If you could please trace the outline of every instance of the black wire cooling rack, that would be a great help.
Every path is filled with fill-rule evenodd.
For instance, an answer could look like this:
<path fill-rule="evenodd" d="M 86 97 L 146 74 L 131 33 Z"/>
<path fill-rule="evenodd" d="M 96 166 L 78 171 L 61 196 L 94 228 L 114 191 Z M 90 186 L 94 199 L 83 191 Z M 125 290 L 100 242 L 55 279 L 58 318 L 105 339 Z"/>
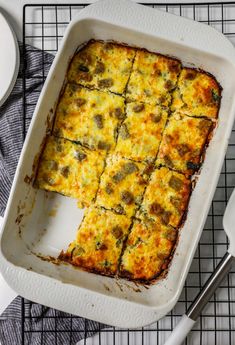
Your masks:
<path fill-rule="evenodd" d="M 235 185 L 235 129 L 234 127 L 218 185 L 202 236 L 183 291 L 175 308 L 162 320 L 142 329 L 132 330 L 112 328 L 102 329 L 96 328 L 97 335 L 88 339 L 90 323 L 86 319 L 81 330 L 74 326 L 77 316 L 66 315 L 63 321 L 56 310 L 48 317 L 46 313 L 36 320 L 37 326 L 36 330 L 27 325 L 34 321 L 29 310 L 33 307 L 33 303 L 22 299 L 22 344 L 31 344 L 33 333 L 37 333 L 39 341 L 38 343 L 55 345 L 60 344 L 72 344 L 72 334 L 79 331 L 84 338 L 80 344 L 109 345 L 115 344 L 128 345 L 126 344 L 141 345 L 163 344 L 172 330 L 188 307 L 227 249 L 228 241 L 222 227 L 222 217 L 229 197 Z M 198 322 L 184 343 L 188 345 L 235 345 L 235 268 L 228 276 L 221 287 L 216 293 L 201 315 Z M 66 27 L 75 14 L 88 4 L 70 5 L 54 5 L 36 4 L 24 6 L 23 15 L 23 50 L 28 43 L 55 55 Z M 222 2 L 224 3 L 170 4 L 149 3 L 145 5 L 199 21 L 212 26 L 224 34 L 235 44 L 235 2 Z M 24 137 L 31 117 L 27 117 L 36 103 L 30 103 L 25 92 L 23 92 L 24 120 Z M 45 79 L 49 67 L 42 62 L 42 73 L 41 78 Z M 23 74 L 23 85 L 26 85 L 26 76 Z M 63 323 L 68 324 L 69 318 L 69 327 L 63 327 Z M 43 312 L 46 307 L 41 307 Z"/>

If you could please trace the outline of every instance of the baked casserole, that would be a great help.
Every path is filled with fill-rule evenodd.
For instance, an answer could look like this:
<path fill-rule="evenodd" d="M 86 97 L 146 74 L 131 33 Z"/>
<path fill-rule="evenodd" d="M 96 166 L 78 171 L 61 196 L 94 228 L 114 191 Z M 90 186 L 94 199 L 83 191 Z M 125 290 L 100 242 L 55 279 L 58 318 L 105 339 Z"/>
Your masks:
<path fill-rule="evenodd" d="M 35 184 L 40 188 L 76 198 L 80 207 L 86 207 L 85 215 L 75 238 L 66 251 L 62 251 L 58 259 L 90 271 L 105 275 L 121 277 L 147 283 L 165 273 L 174 251 L 179 231 L 185 219 L 192 189 L 195 174 L 198 174 L 210 139 L 218 117 L 221 95 L 221 87 L 213 76 L 199 69 L 185 68 L 178 59 L 113 42 L 96 41 L 91 40 L 75 54 L 68 68 L 67 79 L 56 108 L 54 125 L 51 134 L 47 139 L 40 160 Z"/>

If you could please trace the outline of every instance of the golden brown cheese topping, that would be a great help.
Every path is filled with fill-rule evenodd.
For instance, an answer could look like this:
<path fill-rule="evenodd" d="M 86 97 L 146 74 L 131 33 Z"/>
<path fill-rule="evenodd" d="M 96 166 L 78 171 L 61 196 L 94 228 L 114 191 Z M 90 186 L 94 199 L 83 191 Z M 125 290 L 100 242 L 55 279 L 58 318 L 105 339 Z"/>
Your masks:
<path fill-rule="evenodd" d="M 201 166 L 207 144 L 211 138 L 220 106 L 221 88 L 214 77 L 200 70 L 182 67 L 179 60 L 144 50 L 115 43 L 91 40 L 76 54 L 69 65 L 65 87 L 57 105 L 52 136 L 48 138 L 40 160 L 36 184 L 39 188 L 77 198 L 79 207 L 89 207 L 78 230 L 76 240 L 71 243 L 67 251 L 61 253 L 60 259 L 90 271 L 112 276 L 117 275 L 138 281 L 147 282 L 161 274 L 167 267 L 172 255 L 178 231 L 185 218 L 192 187 L 191 182 L 192 176 Z"/>
<path fill-rule="evenodd" d="M 119 134 L 115 153 L 127 158 L 139 161 L 145 161 L 150 162 L 154 160 L 157 154 L 162 135 L 163 130 L 165 126 L 168 114 L 167 111 L 158 106 L 135 102 L 127 104 L 126 111 L 127 117 L 123 123 L 119 130 Z"/>
<path fill-rule="evenodd" d="M 212 123 L 210 120 L 190 117 L 177 113 L 173 113 L 170 117 L 169 121 L 164 132 L 158 155 L 158 163 L 187 174 L 192 174 L 200 168 L 201 162 L 201 157 L 207 141 L 208 136 L 212 128 Z"/>
<path fill-rule="evenodd" d="M 120 274 L 122 277 L 126 277 L 130 279 L 139 280 L 145 282 L 157 277 L 167 266 L 177 237 L 177 230 L 169 226 L 165 226 L 157 221 L 152 221 L 144 218 L 141 220 L 135 220 L 126 244 L 124 252 L 121 259 Z"/>
<path fill-rule="evenodd" d="M 181 112 L 190 116 L 206 117 L 211 118 L 217 118 L 220 105 L 221 93 L 221 89 L 219 85 L 214 77 L 208 74 L 203 71 L 197 71 L 196 69 L 184 68 L 181 72 L 178 82 L 177 87 L 173 94 L 173 102 L 171 107 L 172 111 L 176 111 Z"/>
<path fill-rule="evenodd" d="M 148 52 L 144 50 L 138 50 L 134 62 L 133 69 L 127 89 L 127 94 L 128 100 L 132 100 L 146 102 L 156 104 L 160 104 L 163 106 L 168 106 L 171 101 L 171 92 L 176 87 L 177 77 L 181 69 L 181 64 L 178 60 L 169 58 L 161 55 Z"/>
<path fill-rule="evenodd" d="M 57 108 L 56 115 L 56 119 L 54 127 L 54 134 L 57 136 L 66 138 L 80 143 L 92 149 L 105 150 L 110 150 L 115 146 L 118 126 L 125 115 L 124 98 L 107 92 L 86 89 L 75 84 L 68 84 Z"/>
<path fill-rule="evenodd" d="M 104 162 L 105 156 L 99 153 L 91 151 L 79 145 L 64 139 L 57 138 L 50 136 L 47 140 L 45 148 L 41 157 L 37 175 L 36 184 L 39 188 L 60 193 L 78 199 L 79 205 L 80 207 L 89 206 L 94 199 L 98 188 L 99 180 L 101 174 L 104 168 Z"/>
<path fill-rule="evenodd" d="M 99 89 L 113 91 L 111 92 L 122 94 L 126 87 L 130 74 L 135 54 L 135 49 L 126 46 L 110 43 L 91 41 L 80 51 L 76 54 L 71 63 L 68 75 L 69 82 L 75 82 L 87 86 Z"/>
<path fill-rule="evenodd" d="M 129 218 L 124 215 L 119 215 L 107 210 L 100 208 L 92 207 L 86 211 L 85 216 L 78 230 L 76 240 L 71 243 L 66 253 L 62 252 L 60 255 L 60 259 L 70 262 L 74 265 L 79 266 L 91 271 L 98 272 L 105 275 L 114 275 L 117 271 L 119 260 L 123 246 L 123 242 L 127 236 L 131 222 L 130 218 Z"/>
<path fill-rule="evenodd" d="M 113 210 L 117 213 L 122 214 L 126 214 L 129 216 L 133 215 L 138 205 L 140 204 L 145 187 L 147 183 L 148 176 L 145 173 L 146 165 L 142 163 L 138 163 L 116 156 L 109 156 L 106 161 L 106 166 L 104 172 L 101 177 L 100 184 L 97 196 L 96 204 L 105 208 Z"/>
<path fill-rule="evenodd" d="M 178 227 L 180 225 L 183 215 L 186 211 L 191 191 L 191 181 L 182 174 L 171 170 L 165 167 L 161 167 L 163 168 L 158 168 L 152 173 L 150 181 L 146 189 L 141 207 L 141 213 L 146 214 L 148 218 L 154 219 L 164 225 L 170 225 L 174 227 Z"/>

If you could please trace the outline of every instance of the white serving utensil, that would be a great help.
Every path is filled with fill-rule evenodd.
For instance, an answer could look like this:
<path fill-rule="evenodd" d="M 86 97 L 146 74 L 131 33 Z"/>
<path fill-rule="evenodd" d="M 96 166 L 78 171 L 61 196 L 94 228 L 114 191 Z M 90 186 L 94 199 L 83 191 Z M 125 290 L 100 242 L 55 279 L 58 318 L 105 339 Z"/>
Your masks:
<path fill-rule="evenodd" d="M 221 283 L 229 272 L 233 263 L 235 260 L 235 189 L 230 198 L 225 211 L 223 219 L 223 226 L 226 233 L 229 239 L 229 246 L 227 251 L 213 273 L 207 281 L 202 289 L 188 309 L 185 315 L 181 319 L 165 343 L 165 345 L 180 345 L 184 340 L 196 322 L 197 319 L 202 311 L 204 307 L 210 299 L 217 288 Z"/>

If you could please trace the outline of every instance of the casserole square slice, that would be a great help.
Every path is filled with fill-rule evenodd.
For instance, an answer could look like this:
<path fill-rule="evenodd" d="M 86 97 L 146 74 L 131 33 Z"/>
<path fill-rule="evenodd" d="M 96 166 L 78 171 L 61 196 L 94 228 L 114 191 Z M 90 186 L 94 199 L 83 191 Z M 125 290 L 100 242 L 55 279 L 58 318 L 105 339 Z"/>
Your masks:
<path fill-rule="evenodd" d="M 149 176 L 145 172 L 147 169 L 147 165 L 143 163 L 137 163 L 121 157 L 119 156 L 109 156 L 106 161 L 106 166 L 104 172 L 101 177 L 100 184 L 97 194 L 96 204 L 105 208 L 113 210 L 117 213 L 125 214 L 131 217 L 142 200 L 142 196 Z"/>
<path fill-rule="evenodd" d="M 72 61 L 68 73 L 68 78 L 70 82 L 75 82 L 82 85 L 94 88 L 111 91 L 122 95 L 126 87 L 127 82 L 129 78 L 135 54 L 135 49 L 122 45 L 110 42 L 90 41 L 87 45 L 80 50 L 75 56 Z"/>
<path fill-rule="evenodd" d="M 123 246 L 123 242 L 126 238 L 129 232 L 129 228 L 131 223 L 131 219 L 123 215 L 119 215 L 111 211 L 100 208 L 92 207 L 86 211 L 86 212 L 82 222 L 78 230 L 76 240 L 72 242 L 66 252 L 62 252 L 58 258 L 71 263 L 73 265 L 82 267 L 89 271 L 98 272 L 105 275 L 114 275 L 117 271 L 119 260 Z"/>
<path fill-rule="evenodd" d="M 168 114 L 167 111 L 158 106 L 136 102 L 127 104 L 126 111 L 127 116 L 119 130 L 119 134 L 117 144 L 115 151 L 118 154 L 124 157 L 138 161 L 152 162 L 156 157 L 161 139 L 163 130 L 165 126 Z"/>
<path fill-rule="evenodd" d="M 46 190 L 60 193 L 67 196 L 73 197 L 78 199 L 78 203 L 80 207 L 89 206 L 94 199 L 98 188 L 100 176 L 104 168 L 104 163 L 105 155 L 87 149 L 78 144 L 71 142 L 67 140 L 51 136 L 47 138 L 45 147 L 40 159 L 35 185 L 40 188 Z"/>
<path fill-rule="evenodd" d="M 201 162 L 201 158 L 209 139 L 209 135 L 213 127 L 213 123 L 209 119 L 201 118 L 194 118 L 179 113 L 175 113 L 170 116 L 163 134 L 162 141 L 159 150 L 157 162 L 175 170 L 188 174 L 192 174 L 200 168 Z"/>
<path fill-rule="evenodd" d="M 178 74 L 180 73 L 181 68 L 181 64 L 179 60 L 170 58 L 143 50 L 137 50 L 133 68 L 127 88 L 127 98 L 132 101 L 134 100 L 156 104 L 160 104 L 163 106 L 168 106 L 171 101 L 171 91 L 176 87 Z"/>
<path fill-rule="evenodd" d="M 56 118 L 54 128 L 54 135 L 78 142 L 92 149 L 108 150 L 113 148 L 116 143 L 117 129 L 121 121 L 124 117 L 125 109 L 123 97 L 102 91 L 90 90 L 75 84 L 67 84 L 65 91 L 59 102 L 56 112 Z"/>
<path fill-rule="evenodd" d="M 143 282 L 147 282 L 155 278 L 160 275 L 162 271 L 166 269 L 170 260 L 176 240 L 178 231 L 173 228 L 162 224 L 157 221 L 148 219 L 146 217 L 142 217 L 142 219 L 135 220 L 132 227 L 126 243 L 124 251 L 121 260 L 119 275 L 134 280 L 138 280 Z"/>
<path fill-rule="evenodd" d="M 183 68 L 180 74 L 176 89 L 173 94 L 173 101 L 171 107 L 172 111 L 176 111 L 181 112 L 190 116 L 206 117 L 211 118 L 217 118 L 220 106 L 221 92 L 221 87 L 213 76 L 203 71 L 198 70 L 189 68 Z"/>
<path fill-rule="evenodd" d="M 191 191 L 191 181 L 182 174 L 171 170 L 165 167 L 161 167 L 154 170 L 151 176 L 150 181 L 146 189 L 143 200 L 140 210 L 141 213 L 146 214 L 148 218 L 153 219 L 164 225 L 170 225 L 174 227 L 178 227 L 187 208 L 188 203 Z"/>

